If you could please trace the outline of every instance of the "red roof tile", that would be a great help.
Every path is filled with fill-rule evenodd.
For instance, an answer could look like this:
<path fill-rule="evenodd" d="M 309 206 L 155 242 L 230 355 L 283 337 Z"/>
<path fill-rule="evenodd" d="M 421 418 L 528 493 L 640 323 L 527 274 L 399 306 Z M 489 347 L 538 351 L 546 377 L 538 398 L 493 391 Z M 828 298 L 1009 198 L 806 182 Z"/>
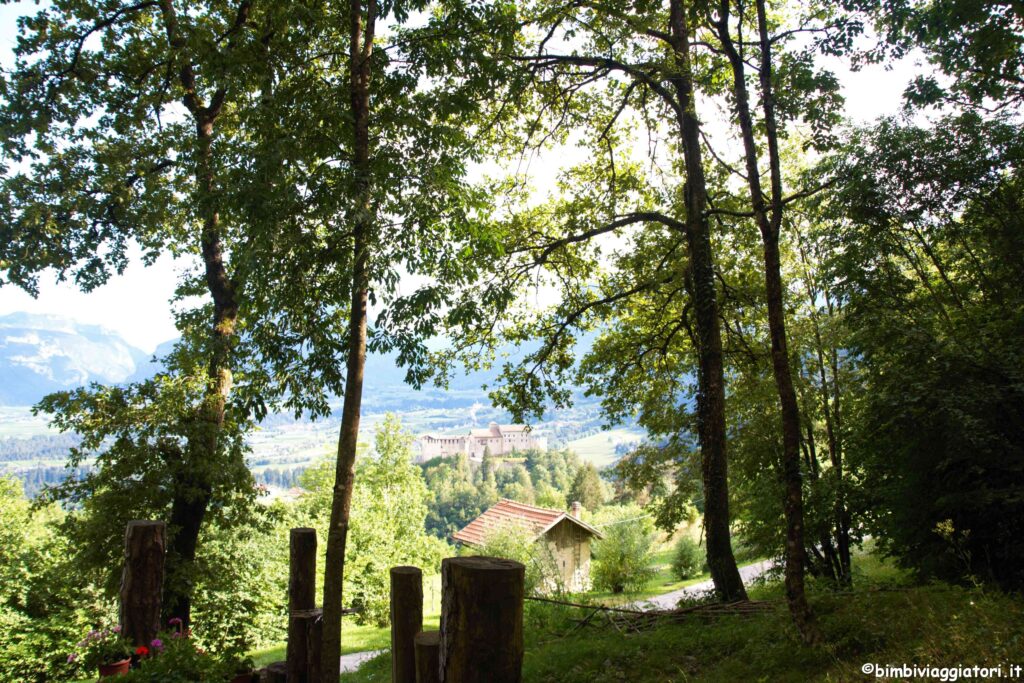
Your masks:
<path fill-rule="evenodd" d="M 523 526 L 532 533 L 539 536 L 563 518 L 569 519 L 599 537 L 602 535 L 595 529 L 562 511 L 538 507 L 506 499 L 501 500 L 452 536 L 455 540 L 468 545 L 481 545 L 494 530 L 512 525 Z"/>

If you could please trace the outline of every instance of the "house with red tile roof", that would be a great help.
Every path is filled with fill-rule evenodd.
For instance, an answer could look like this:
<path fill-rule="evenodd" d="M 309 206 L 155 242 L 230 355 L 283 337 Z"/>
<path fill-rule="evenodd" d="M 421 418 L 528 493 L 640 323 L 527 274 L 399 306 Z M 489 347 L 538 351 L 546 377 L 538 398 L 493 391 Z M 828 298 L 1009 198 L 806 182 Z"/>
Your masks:
<path fill-rule="evenodd" d="M 603 538 L 600 532 L 580 519 L 581 506 L 578 502 L 573 503 L 571 512 L 538 507 L 506 499 L 502 499 L 452 536 L 461 545 L 480 547 L 486 543 L 488 536 L 499 530 L 515 527 L 525 529 L 532 537 L 534 542 L 542 544 L 553 562 L 564 587 L 571 592 L 582 592 L 590 589 L 590 543 L 593 538 Z"/>

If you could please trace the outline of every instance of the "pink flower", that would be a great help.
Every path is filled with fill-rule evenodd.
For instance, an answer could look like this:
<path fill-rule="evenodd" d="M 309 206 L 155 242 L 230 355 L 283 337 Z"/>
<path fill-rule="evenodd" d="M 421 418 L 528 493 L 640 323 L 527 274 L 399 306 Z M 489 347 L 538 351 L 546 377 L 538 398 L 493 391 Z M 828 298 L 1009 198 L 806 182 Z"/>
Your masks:
<path fill-rule="evenodd" d="M 67 663 L 72 663 L 77 660 L 78 656 L 78 655 L 74 653 L 70 653 L 72 654 L 69 654 L 67 659 Z"/>
<path fill-rule="evenodd" d="M 120 633 L 121 631 L 121 626 L 119 625 L 117 625 L 113 627 L 113 632 L 116 633 Z"/>
<path fill-rule="evenodd" d="M 151 641 L 151 647 L 157 650 L 163 650 L 163 641 L 158 638 L 156 638 Z"/>

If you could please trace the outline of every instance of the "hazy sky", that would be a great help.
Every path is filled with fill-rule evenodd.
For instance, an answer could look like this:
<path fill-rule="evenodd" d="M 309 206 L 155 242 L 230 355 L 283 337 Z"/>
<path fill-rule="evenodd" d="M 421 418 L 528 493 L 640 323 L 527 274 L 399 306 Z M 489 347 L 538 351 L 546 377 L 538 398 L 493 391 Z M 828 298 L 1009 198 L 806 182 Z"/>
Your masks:
<path fill-rule="evenodd" d="M 80 293 L 71 283 L 56 284 L 51 276 L 42 278 L 39 297 L 35 299 L 13 287 L 0 287 L 0 315 L 16 311 L 62 315 L 84 323 L 99 324 L 116 331 L 132 344 L 150 353 L 159 343 L 177 336 L 169 303 L 181 264 L 165 256 L 147 269 L 137 257 L 123 274 L 89 294 Z M 876 66 L 852 73 L 837 59 L 827 63 L 839 77 L 846 99 L 846 114 L 857 122 L 869 121 L 881 115 L 896 113 L 900 107 L 902 93 L 908 81 L 922 67 L 914 59 L 907 59 L 890 67 Z M 0 5 L 0 64 L 10 67 L 17 28 L 16 17 L 24 11 L 36 11 L 35 2 L 16 6 Z M 542 158 L 530 165 L 532 171 L 546 175 Z"/>

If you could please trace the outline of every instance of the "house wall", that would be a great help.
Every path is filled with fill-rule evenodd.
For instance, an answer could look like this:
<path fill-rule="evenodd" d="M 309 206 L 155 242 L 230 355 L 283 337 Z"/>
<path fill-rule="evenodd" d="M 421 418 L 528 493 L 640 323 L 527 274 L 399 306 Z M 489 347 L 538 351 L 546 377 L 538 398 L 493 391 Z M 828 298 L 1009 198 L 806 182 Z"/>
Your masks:
<path fill-rule="evenodd" d="M 424 460 L 439 456 L 446 456 L 455 455 L 466 451 L 467 436 L 445 436 L 441 437 L 425 436 L 420 439 L 422 458 Z"/>
<path fill-rule="evenodd" d="M 590 546 L 591 534 L 568 520 L 564 520 L 548 531 L 544 538 L 563 584 L 569 592 L 582 592 L 590 589 Z"/>

